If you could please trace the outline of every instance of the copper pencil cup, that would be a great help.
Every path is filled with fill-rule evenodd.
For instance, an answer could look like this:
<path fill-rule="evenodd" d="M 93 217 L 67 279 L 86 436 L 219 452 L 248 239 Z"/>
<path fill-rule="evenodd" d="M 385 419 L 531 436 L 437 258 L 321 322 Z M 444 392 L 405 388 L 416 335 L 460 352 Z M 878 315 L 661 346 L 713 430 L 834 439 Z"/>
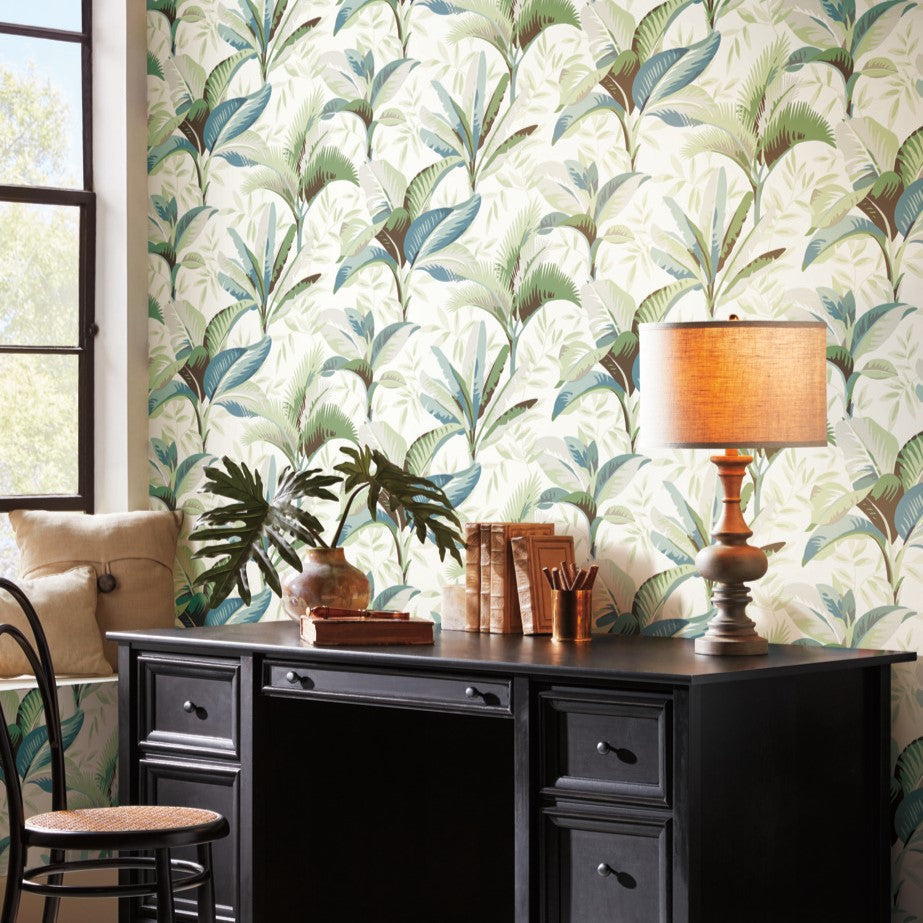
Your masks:
<path fill-rule="evenodd" d="M 574 590 L 559 590 L 551 589 L 552 613 L 552 640 L 557 641 L 582 642 L 591 641 L 592 589 Z"/>

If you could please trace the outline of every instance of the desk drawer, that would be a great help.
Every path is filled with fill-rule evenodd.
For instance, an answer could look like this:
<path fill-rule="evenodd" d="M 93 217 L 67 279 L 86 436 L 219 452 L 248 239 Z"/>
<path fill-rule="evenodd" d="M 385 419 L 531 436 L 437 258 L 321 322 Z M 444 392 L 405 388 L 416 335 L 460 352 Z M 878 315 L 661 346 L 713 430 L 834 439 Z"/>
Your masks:
<path fill-rule="evenodd" d="M 408 673 L 393 673 L 359 670 L 342 670 L 290 662 L 265 661 L 262 687 L 266 693 L 361 702 L 384 705 L 505 715 L 511 715 L 510 681 L 463 676 L 456 677 Z"/>
<path fill-rule="evenodd" d="M 544 817 L 546 842 L 545 919 L 570 923 L 600 923 L 607 920 L 625 923 L 669 923 L 671 916 L 671 820 L 662 821 L 592 816 L 560 809 L 547 809 Z"/>
<path fill-rule="evenodd" d="M 230 829 L 229 836 L 215 842 L 212 847 L 217 919 L 220 923 L 241 920 L 241 858 L 240 854 L 242 769 L 228 763 L 141 758 L 138 769 L 140 803 L 156 805 L 182 805 L 215 811 L 227 819 Z M 181 921 L 196 920 L 196 889 L 175 894 L 176 920 Z M 196 847 L 178 847 L 171 850 L 172 857 L 196 861 Z M 146 920 L 156 917 L 156 898 L 148 897 L 143 900 Z"/>
<path fill-rule="evenodd" d="M 670 769 L 671 700 L 668 696 L 586 693 L 575 690 L 552 690 L 542 693 L 543 782 L 555 795 L 562 792 L 578 793 L 606 800 L 631 801 L 667 807 L 671 800 Z"/>
<path fill-rule="evenodd" d="M 144 750 L 166 750 L 239 757 L 239 689 L 240 661 L 212 659 L 206 661 L 169 655 L 142 654 L 137 658 L 142 698 L 140 744 Z"/>

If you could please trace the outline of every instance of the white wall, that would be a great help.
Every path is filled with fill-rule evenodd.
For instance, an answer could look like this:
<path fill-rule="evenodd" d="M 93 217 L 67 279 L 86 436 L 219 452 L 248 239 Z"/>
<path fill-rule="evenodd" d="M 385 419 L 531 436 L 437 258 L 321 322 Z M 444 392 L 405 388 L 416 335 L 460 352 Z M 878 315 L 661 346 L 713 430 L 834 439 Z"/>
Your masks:
<path fill-rule="evenodd" d="M 144 3 L 97 2 L 93 25 L 94 84 L 94 169 L 97 200 L 96 316 L 100 331 L 96 341 L 95 424 L 95 491 L 97 512 L 147 508 L 147 368 L 148 364 L 146 246 L 147 175 L 146 166 L 146 40 Z"/>

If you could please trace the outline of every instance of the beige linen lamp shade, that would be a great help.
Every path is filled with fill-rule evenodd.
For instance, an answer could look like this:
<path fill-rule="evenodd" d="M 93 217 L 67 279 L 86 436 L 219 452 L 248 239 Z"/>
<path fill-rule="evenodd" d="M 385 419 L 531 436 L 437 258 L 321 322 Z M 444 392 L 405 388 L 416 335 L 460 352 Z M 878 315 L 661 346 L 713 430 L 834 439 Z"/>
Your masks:
<path fill-rule="evenodd" d="M 821 322 L 758 321 L 728 321 L 640 324 L 640 372 L 641 378 L 640 445 L 713 448 L 744 447 L 774 448 L 827 445 L 825 328 Z"/>

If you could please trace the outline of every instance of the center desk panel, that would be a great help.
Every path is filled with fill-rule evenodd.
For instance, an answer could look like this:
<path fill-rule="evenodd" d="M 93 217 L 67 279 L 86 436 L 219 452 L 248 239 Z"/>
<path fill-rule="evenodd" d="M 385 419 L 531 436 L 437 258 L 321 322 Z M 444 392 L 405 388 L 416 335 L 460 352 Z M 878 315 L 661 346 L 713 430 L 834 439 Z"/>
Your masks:
<path fill-rule="evenodd" d="M 176 803 L 212 808 L 228 816 L 232 833 L 215 851 L 219 920 L 229 923 L 352 923 L 605 923 L 816 923 L 886 923 L 889 919 L 888 774 L 890 664 L 914 655 L 771 646 L 768 657 L 701 657 L 680 640 L 602 637 L 587 645 L 555 644 L 548 639 L 437 632 L 435 646 L 316 649 L 300 642 L 293 622 L 219 628 L 116 633 L 120 646 L 120 797 L 123 803 Z M 151 902 L 123 903 L 121 923 L 156 919 L 156 906 Z M 179 919 L 196 919 L 192 901 L 177 900 Z"/>
<path fill-rule="evenodd" d="M 275 748 L 276 760 L 254 769 L 264 847 L 257 872 L 255 920 L 345 923 L 389 920 L 428 923 L 509 923 L 514 919 L 515 835 L 513 721 L 496 717 L 344 701 L 272 696 L 264 707 L 254 744 Z"/>

